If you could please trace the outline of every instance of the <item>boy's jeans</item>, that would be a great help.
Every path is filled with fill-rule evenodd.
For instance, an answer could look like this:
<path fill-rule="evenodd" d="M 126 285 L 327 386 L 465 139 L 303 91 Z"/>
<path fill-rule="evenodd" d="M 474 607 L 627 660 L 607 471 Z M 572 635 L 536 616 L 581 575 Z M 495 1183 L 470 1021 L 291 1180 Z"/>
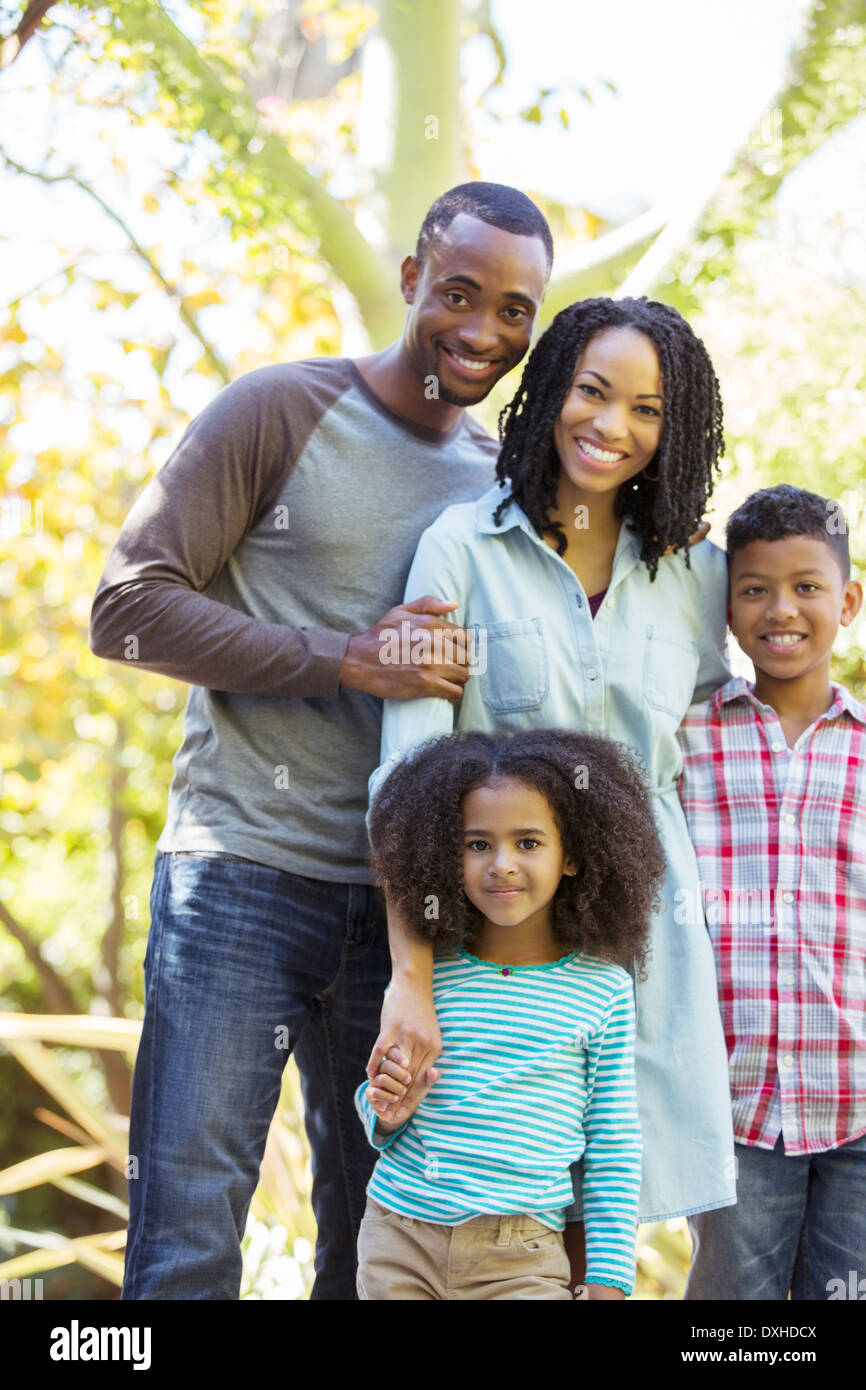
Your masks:
<path fill-rule="evenodd" d="M 772 1151 L 737 1143 L 737 1205 L 689 1217 L 689 1225 L 695 1249 L 684 1295 L 685 1300 L 786 1300 L 790 1288 L 792 1301 L 821 1301 L 833 1298 L 866 1298 L 866 1137 L 832 1150 L 811 1155 L 785 1156 L 781 1137 Z"/>
<path fill-rule="evenodd" d="M 378 1032 L 381 1001 L 391 973 L 381 896 L 370 887 L 314 881 L 224 854 L 157 853 L 151 899 L 152 921 L 145 960 L 146 1012 L 134 1076 L 130 1129 L 130 1155 L 138 1160 L 138 1177 L 130 1177 L 130 1217 L 123 1300 L 237 1300 L 242 1266 L 239 1247 L 288 1053 L 293 1051 L 300 1072 L 313 1164 L 313 1205 L 318 1225 L 314 1298 L 348 1300 L 355 1298 L 355 1245 L 375 1156 L 355 1111 L 353 1097 Z"/>

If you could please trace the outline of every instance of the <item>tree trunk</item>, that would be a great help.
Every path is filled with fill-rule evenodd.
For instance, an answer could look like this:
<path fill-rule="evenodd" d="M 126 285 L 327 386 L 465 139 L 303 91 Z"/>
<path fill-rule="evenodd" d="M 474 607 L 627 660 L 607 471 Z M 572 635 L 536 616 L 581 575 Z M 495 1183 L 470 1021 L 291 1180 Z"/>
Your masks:
<path fill-rule="evenodd" d="M 375 107 L 386 124 L 375 169 L 377 190 L 385 201 L 387 243 L 398 263 L 415 248 L 418 231 L 432 200 L 461 180 L 464 171 L 460 129 L 459 85 L 461 32 L 461 0 L 416 0 L 411 5 L 402 0 L 379 0 L 380 25 L 364 56 L 364 84 L 376 83 Z"/>

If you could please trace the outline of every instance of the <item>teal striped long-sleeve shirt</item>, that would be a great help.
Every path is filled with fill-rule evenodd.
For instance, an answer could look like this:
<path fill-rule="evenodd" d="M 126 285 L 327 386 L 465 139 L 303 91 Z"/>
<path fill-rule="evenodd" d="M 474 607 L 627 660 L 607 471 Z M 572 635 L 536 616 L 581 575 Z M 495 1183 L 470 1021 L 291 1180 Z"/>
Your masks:
<path fill-rule="evenodd" d="M 357 1088 L 356 1104 L 371 1142 L 381 1151 L 367 1193 L 384 1207 L 419 1220 L 455 1225 L 481 1214 L 528 1214 L 555 1229 L 563 1229 L 565 1210 L 573 1201 L 570 1165 L 583 1157 L 583 1205 L 586 1230 L 587 1282 L 615 1285 L 630 1294 L 633 1285 L 641 1151 L 634 1076 L 634 1006 L 632 981 L 624 968 L 575 952 L 549 965 L 503 968 L 460 950 L 434 958 L 433 996 L 442 1036 L 439 1080 L 404 1126 L 388 1137 L 376 1132 L 376 1116 L 365 1096 L 366 1081 Z"/>

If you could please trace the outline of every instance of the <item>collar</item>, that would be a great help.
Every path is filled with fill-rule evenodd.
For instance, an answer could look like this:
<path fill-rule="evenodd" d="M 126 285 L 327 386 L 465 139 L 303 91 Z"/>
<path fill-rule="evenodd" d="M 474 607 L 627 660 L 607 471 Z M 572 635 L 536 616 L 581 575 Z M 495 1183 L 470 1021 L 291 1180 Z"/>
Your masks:
<path fill-rule="evenodd" d="M 756 709 L 761 707 L 754 694 L 754 683 L 747 681 L 742 675 L 731 679 L 714 693 L 711 699 L 713 717 L 719 719 L 722 705 L 745 697 Z M 866 707 L 844 686 L 835 682 L 830 682 L 834 697 L 832 704 L 819 718 L 826 719 L 835 718 L 845 711 L 862 724 L 866 725 Z"/>
<path fill-rule="evenodd" d="M 502 516 L 500 525 L 494 524 L 493 515 L 498 505 L 509 495 L 507 482 L 504 486 L 497 482 L 477 499 L 475 510 L 475 520 L 476 534 L 499 536 L 517 527 L 524 531 L 534 542 L 550 553 L 551 549 L 536 532 L 525 513 L 516 501 L 512 501 Z M 613 583 L 613 574 L 620 580 L 626 566 L 629 570 L 640 560 L 638 539 L 624 521 L 620 527 L 614 558 L 611 587 Z"/>

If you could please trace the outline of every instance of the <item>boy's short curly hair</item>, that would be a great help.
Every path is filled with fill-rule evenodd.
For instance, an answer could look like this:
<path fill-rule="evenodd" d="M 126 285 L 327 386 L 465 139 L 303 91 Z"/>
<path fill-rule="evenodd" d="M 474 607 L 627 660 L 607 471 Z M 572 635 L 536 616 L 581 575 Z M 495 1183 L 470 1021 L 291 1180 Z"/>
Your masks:
<path fill-rule="evenodd" d="M 844 584 L 850 579 L 850 557 L 846 522 L 838 502 L 792 485 L 784 483 L 754 492 L 731 514 L 726 526 L 726 544 L 729 570 L 734 554 L 755 540 L 771 542 L 793 536 L 811 537 L 822 540 L 832 548 L 840 567 Z"/>
<path fill-rule="evenodd" d="M 642 966 L 649 918 L 666 865 L 651 809 L 651 799 L 630 751 L 606 738 L 572 731 L 534 730 L 505 736 L 470 732 L 438 739 L 419 748 L 395 766 L 379 791 L 370 813 L 373 874 L 416 933 L 443 945 L 471 944 L 484 919 L 464 893 L 462 879 L 463 829 L 462 804 L 468 792 L 498 779 L 513 779 L 544 794 L 551 808 L 566 855 L 577 865 L 576 875 L 563 877 L 553 900 L 552 928 L 557 939 L 592 956 L 621 963 L 634 958 Z M 431 900 L 436 904 L 435 915 L 429 915 Z"/>

